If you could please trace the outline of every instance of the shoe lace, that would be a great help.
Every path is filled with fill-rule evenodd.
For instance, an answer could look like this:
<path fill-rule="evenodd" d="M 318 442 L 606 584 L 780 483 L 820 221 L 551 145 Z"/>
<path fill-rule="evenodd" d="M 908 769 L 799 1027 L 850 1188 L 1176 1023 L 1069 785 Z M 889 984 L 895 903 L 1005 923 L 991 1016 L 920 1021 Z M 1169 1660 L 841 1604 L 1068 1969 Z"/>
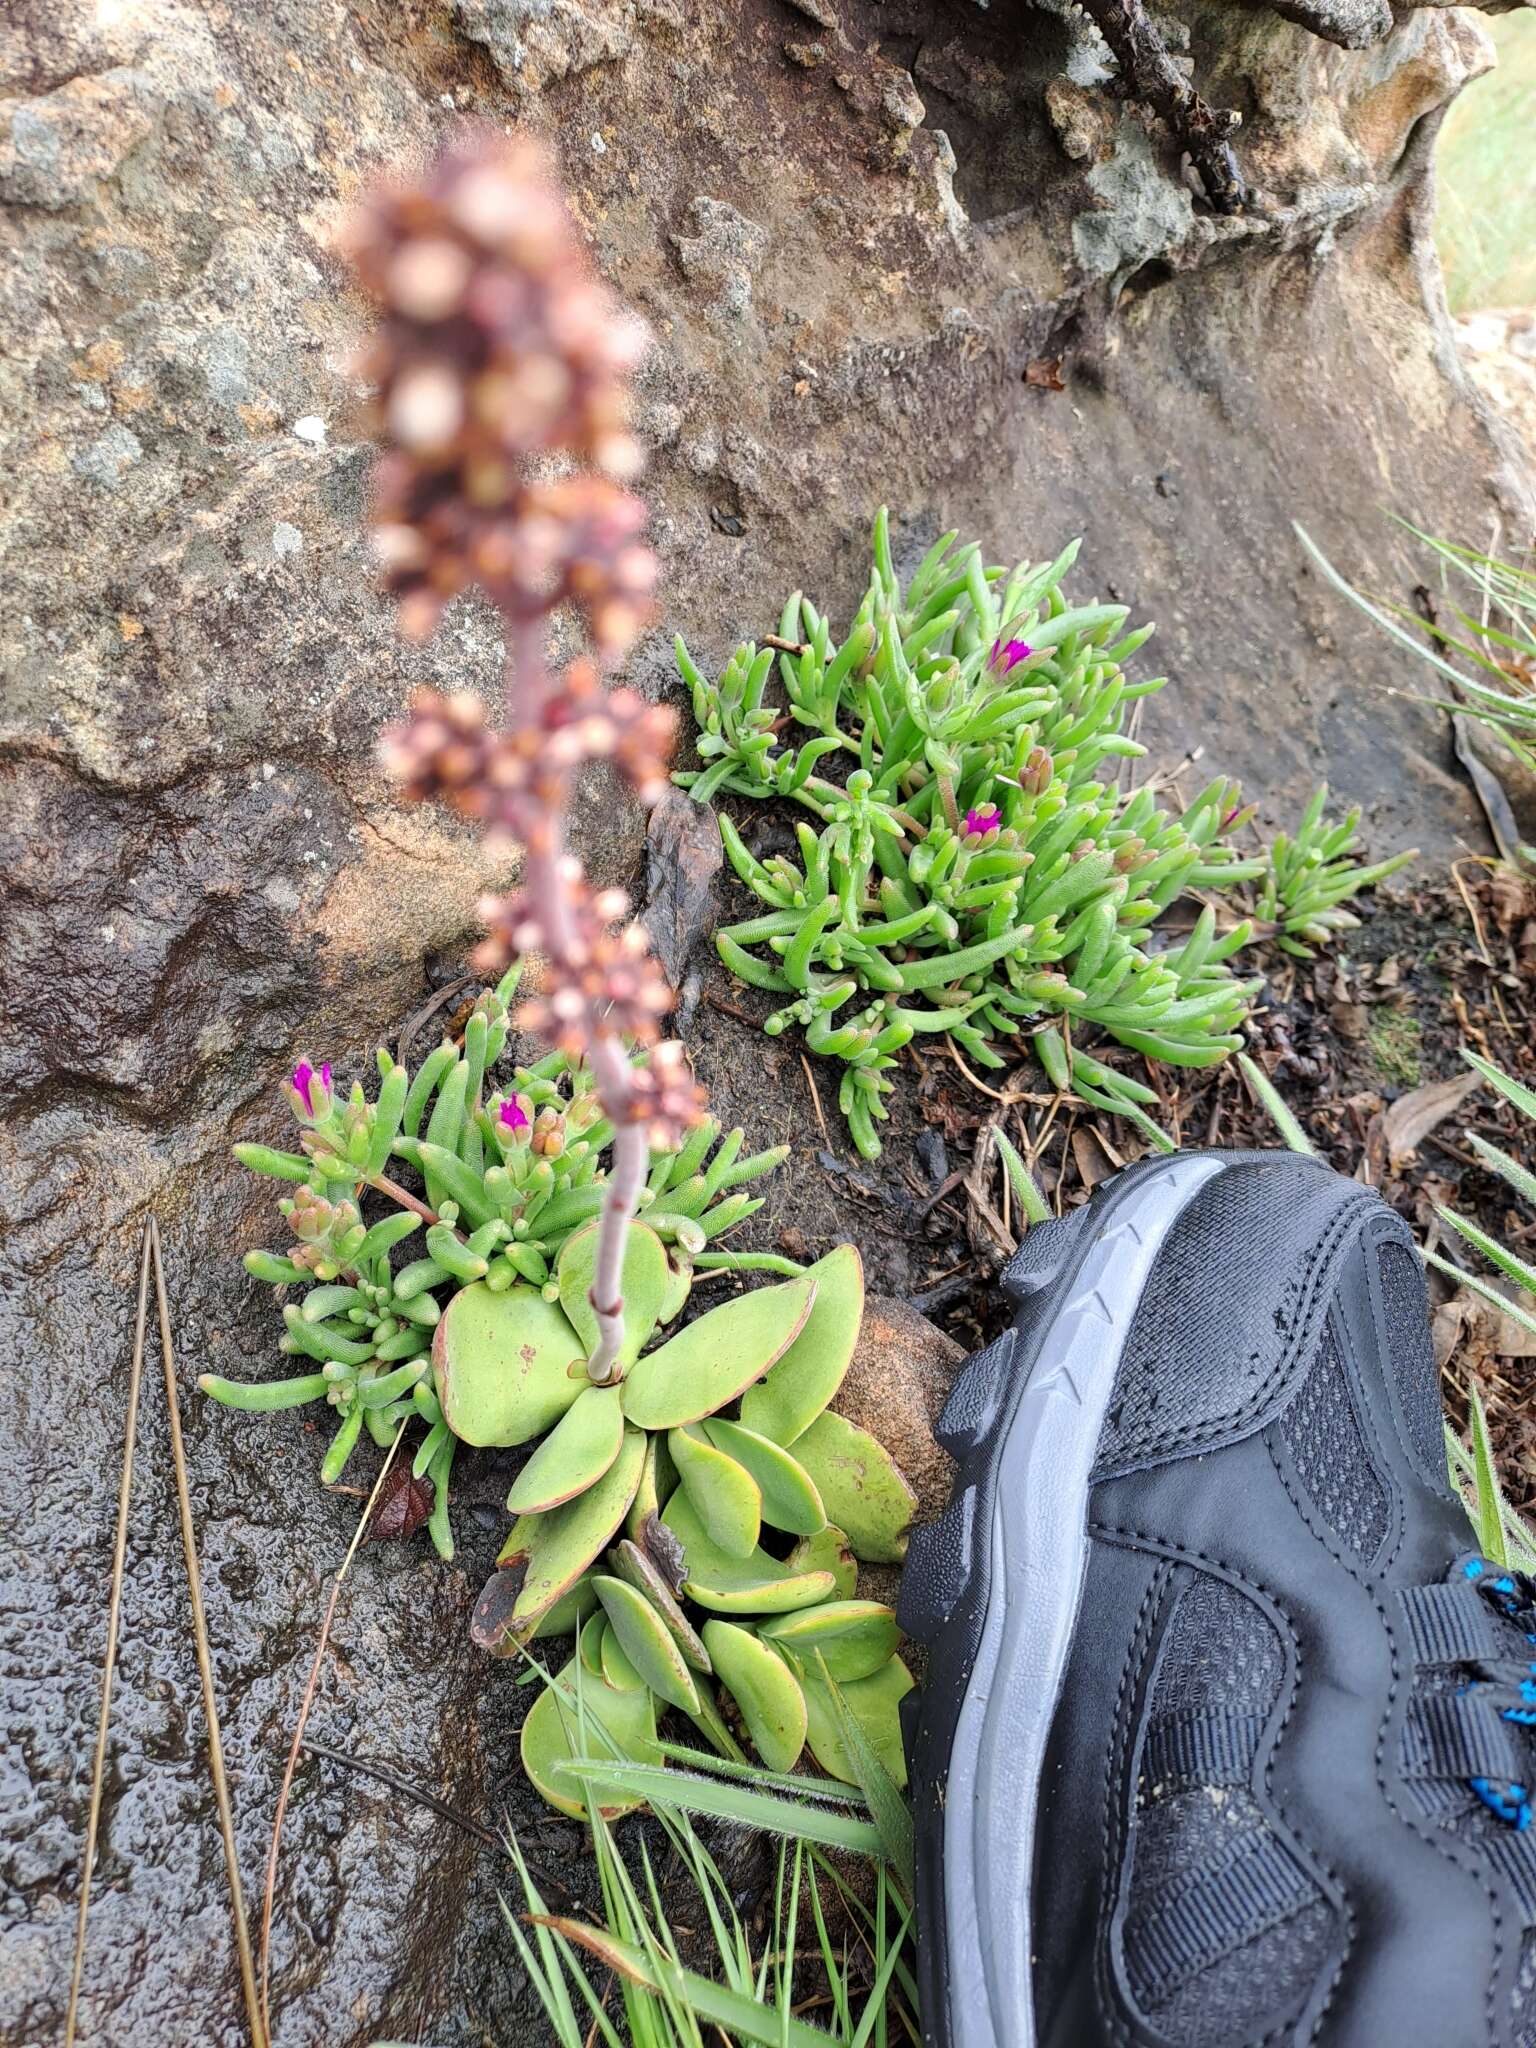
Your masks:
<path fill-rule="evenodd" d="M 1441 1695 L 1440 1706 L 1457 1715 L 1456 1739 L 1446 1746 L 1455 1753 L 1456 1766 L 1445 1774 L 1458 1775 L 1481 1735 L 1486 1745 L 1490 1716 L 1512 1727 L 1536 1729 L 1536 1578 L 1479 1555 L 1461 1560 L 1448 1581 L 1489 1606 L 1502 1624 L 1495 1654 L 1462 1658 L 1461 1665 L 1469 1674 L 1451 1695 Z M 1532 1827 L 1536 1771 L 1516 1778 L 1501 1768 L 1467 1775 L 1465 1780 L 1481 1802 L 1500 1820 L 1520 1834 Z"/>

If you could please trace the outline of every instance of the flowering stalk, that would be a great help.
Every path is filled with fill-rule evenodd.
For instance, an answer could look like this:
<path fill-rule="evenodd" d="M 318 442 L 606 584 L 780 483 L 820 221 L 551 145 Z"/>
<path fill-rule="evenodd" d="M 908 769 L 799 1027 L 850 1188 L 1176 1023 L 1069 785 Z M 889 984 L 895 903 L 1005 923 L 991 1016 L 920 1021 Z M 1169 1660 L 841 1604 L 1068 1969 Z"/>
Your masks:
<path fill-rule="evenodd" d="M 675 718 L 627 689 L 605 691 L 590 661 L 551 675 L 544 646 L 550 613 L 568 602 L 580 612 L 601 661 L 618 661 L 649 616 L 655 559 L 637 540 L 646 508 L 621 486 L 639 470 L 642 452 L 628 429 L 628 378 L 643 340 L 592 274 L 542 153 L 530 141 L 492 136 L 446 155 L 420 185 L 382 194 L 358 219 L 350 242 L 354 267 L 384 312 L 366 364 L 378 387 L 375 537 L 406 633 L 424 638 L 451 598 L 477 583 L 503 613 L 507 645 L 506 720 L 496 731 L 474 696 L 418 692 L 407 724 L 385 735 L 385 759 L 411 798 L 436 797 L 524 854 L 520 889 L 480 905 L 489 933 L 474 960 L 492 974 L 533 950 L 545 958 L 544 989 L 517 1012 L 517 1022 L 588 1065 L 615 1138 L 591 1295 L 597 1330 L 587 1370 L 598 1384 L 616 1378 L 623 1330 L 622 1273 L 627 1227 L 643 1189 L 651 1147 L 663 1149 L 703 1116 L 703 1099 L 676 1043 L 659 1043 L 659 1022 L 674 1002 L 620 891 L 593 892 L 563 838 L 563 815 L 573 777 L 586 762 L 608 758 L 647 804 L 664 791 Z M 589 466 L 587 473 L 530 476 L 555 456 Z M 644 1063 L 631 1063 L 624 1041 L 650 1049 Z"/>

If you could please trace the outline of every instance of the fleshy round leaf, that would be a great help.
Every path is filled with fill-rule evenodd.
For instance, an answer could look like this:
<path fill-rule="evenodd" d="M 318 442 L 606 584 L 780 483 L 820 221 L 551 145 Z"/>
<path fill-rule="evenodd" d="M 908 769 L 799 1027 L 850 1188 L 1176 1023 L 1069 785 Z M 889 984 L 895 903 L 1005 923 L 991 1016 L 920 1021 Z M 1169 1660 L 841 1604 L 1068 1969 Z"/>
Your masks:
<path fill-rule="evenodd" d="M 792 1444 L 826 1407 L 844 1379 L 857 1342 L 864 1307 L 864 1280 L 860 1255 L 853 1245 L 842 1245 L 807 1271 L 818 1282 L 814 1306 L 802 1330 L 771 1370 L 762 1385 L 750 1388 L 742 1399 L 741 1422 L 784 1447 Z"/>
<path fill-rule="evenodd" d="M 797 1543 L 785 1561 L 791 1572 L 828 1571 L 834 1579 L 834 1598 L 850 1599 L 857 1589 L 858 1564 L 844 1531 L 829 1522 L 824 1528 Z"/>
<path fill-rule="evenodd" d="M 744 1628 L 713 1618 L 704 1625 L 703 1634 L 718 1676 L 732 1694 L 754 1747 L 770 1770 L 785 1772 L 792 1770 L 804 1747 L 807 1729 L 807 1708 L 800 1682 L 782 1659 Z"/>
<path fill-rule="evenodd" d="M 527 1571 L 512 1617 L 513 1628 L 525 1634 L 573 1584 L 611 1540 L 626 1514 L 638 1482 L 644 1454 L 644 1438 L 639 1430 L 626 1430 L 617 1458 L 592 1488 L 547 1513 L 523 1519 L 532 1526 L 520 1541 L 526 1545 Z M 504 1548 L 501 1561 L 510 1561 Z"/>
<path fill-rule="evenodd" d="M 497 1294 L 478 1281 L 459 1290 L 433 1330 L 432 1359 L 436 1392 L 449 1427 L 462 1441 L 479 1446 L 518 1446 L 547 1431 L 571 1407 L 587 1382 L 569 1377 L 569 1365 L 585 1355 L 580 1341 L 558 1304 L 547 1302 L 536 1288 L 515 1285 Z"/>
<path fill-rule="evenodd" d="M 712 1542 L 685 1492 L 680 1486 L 665 1510 L 663 1520 L 683 1544 L 686 1563 L 685 1592 L 700 1605 L 717 1612 L 755 1614 L 788 1612 L 827 1598 L 835 1587 L 830 1570 L 794 1571 L 759 1547 L 748 1559 L 734 1559 Z"/>
<path fill-rule="evenodd" d="M 621 1693 L 584 1670 L 580 1678 L 580 1708 L 574 1703 L 579 1679 L 575 1657 L 560 1672 L 555 1684 L 567 1687 L 572 1696 L 569 1703 L 547 1686 L 525 1719 L 519 1741 L 524 1772 L 546 1800 L 558 1810 L 579 1819 L 587 1818 L 586 1807 L 572 1791 L 572 1781 L 559 1775 L 558 1765 L 571 1759 L 612 1760 L 610 1744 L 631 1761 L 660 1764 L 662 1756 L 656 1737 L 654 1699 L 646 1687 Z M 641 1799 L 600 1799 L 597 1810 L 604 1819 L 615 1819 L 643 1804 Z"/>
<path fill-rule="evenodd" d="M 585 1671 L 595 1677 L 602 1677 L 601 1645 L 607 1629 L 607 1614 L 594 1610 L 584 1622 L 577 1636 L 577 1654 Z M 596 1574 L 587 1582 L 594 1582 Z M 593 1584 L 594 1595 L 597 1588 Z"/>
<path fill-rule="evenodd" d="M 696 1672 L 708 1674 L 712 1668 L 707 1651 L 666 1582 L 648 1555 L 633 1542 L 627 1540 L 615 1546 L 609 1559 L 615 1573 L 644 1595 L 659 1615 L 688 1665 Z"/>
<path fill-rule="evenodd" d="M 583 1621 L 597 1608 L 599 1602 L 589 1573 L 581 1579 L 549 1609 L 532 1634 L 531 1640 L 542 1640 L 576 1632 Z"/>
<path fill-rule="evenodd" d="M 623 1368 L 632 1365 L 659 1321 L 672 1279 L 665 1248 L 656 1233 L 639 1222 L 629 1223 L 622 1272 L 624 1339 L 619 1356 Z M 595 1220 L 567 1238 L 557 1260 L 560 1305 L 580 1340 L 582 1357 L 591 1356 L 599 1329 L 590 1298 L 600 1226 Z"/>
<path fill-rule="evenodd" d="M 516 1514 L 543 1513 L 562 1504 L 594 1485 L 615 1461 L 623 1439 L 624 1425 L 618 1387 L 588 1385 L 530 1458 L 510 1490 L 506 1506 Z"/>
<path fill-rule="evenodd" d="M 604 1682 L 619 1692 L 632 1691 L 646 1684 L 624 1650 L 615 1630 L 610 1623 L 604 1630 L 599 1649 L 601 1672 Z"/>
<path fill-rule="evenodd" d="M 857 1558 L 870 1563 L 900 1563 L 904 1557 L 917 1497 L 893 1460 L 873 1436 L 830 1410 L 818 1417 L 795 1441 L 794 1455 L 818 1488 L 829 1520 L 844 1530 Z"/>
<path fill-rule="evenodd" d="M 699 1705 L 698 1693 L 687 1664 L 659 1614 L 642 1593 L 622 1578 L 599 1575 L 595 1582 L 610 1627 L 638 1674 L 656 1695 L 686 1712 L 697 1712 Z"/>
<path fill-rule="evenodd" d="M 623 1383 L 625 1415 L 632 1422 L 647 1429 L 670 1429 L 719 1411 L 771 1367 L 800 1331 L 814 1302 L 816 1282 L 810 1273 L 792 1281 L 757 1289 L 719 1305 L 637 1362 Z"/>
<path fill-rule="evenodd" d="M 741 1464 L 711 1442 L 697 1425 L 670 1431 L 666 1442 L 680 1481 L 711 1540 L 730 1557 L 748 1558 L 757 1546 L 762 1516 L 762 1497 L 756 1482 Z"/>
<path fill-rule="evenodd" d="M 823 1602 L 816 1607 L 765 1621 L 760 1628 L 763 1639 L 809 1658 L 819 1650 L 831 1677 L 841 1684 L 870 1677 L 894 1655 L 900 1639 L 893 1608 L 866 1599 Z"/>
<path fill-rule="evenodd" d="M 892 1657 L 868 1678 L 838 1684 L 844 1700 L 884 1767 L 898 1786 L 906 1785 L 906 1768 L 899 1716 L 899 1702 L 914 1687 L 912 1677 L 899 1657 Z M 859 1783 L 856 1769 L 844 1745 L 830 1692 L 815 1670 L 803 1664 L 795 1667 L 807 1703 L 807 1742 L 821 1770 L 850 1785 Z"/>
<path fill-rule="evenodd" d="M 710 1418 L 703 1426 L 715 1448 L 726 1453 L 750 1474 L 761 1494 L 761 1518 L 773 1527 L 798 1536 L 810 1536 L 826 1525 L 827 1517 L 819 1491 L 798 1461 L 778 1444 L 754 1430 L 721 1418 Z"/>
<path fill-rule="evenodd" d="M 642 1474 L 626 1523 L 626 1534 L 637 1542 L 647 1518 L 658 1515 L 677 1484 L 677 1478 L 664 1434 L 648 1432 Z"/>

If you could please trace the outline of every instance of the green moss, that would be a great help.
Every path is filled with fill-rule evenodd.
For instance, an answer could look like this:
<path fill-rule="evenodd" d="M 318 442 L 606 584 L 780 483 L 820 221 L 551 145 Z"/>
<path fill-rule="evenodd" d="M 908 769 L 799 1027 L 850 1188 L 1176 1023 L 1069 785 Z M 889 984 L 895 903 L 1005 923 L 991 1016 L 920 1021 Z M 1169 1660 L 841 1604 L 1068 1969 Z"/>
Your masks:
<path fill-rule="evenodd" d="M 1415 1087 L 1421 1079 L 1422 1028 L 1417 1016 L 1395 1005 L 1387 1004 L 1373 1008 L 1368 1029 L 1368 1040 L 1377 1069 L 1392 1084 Z"/>

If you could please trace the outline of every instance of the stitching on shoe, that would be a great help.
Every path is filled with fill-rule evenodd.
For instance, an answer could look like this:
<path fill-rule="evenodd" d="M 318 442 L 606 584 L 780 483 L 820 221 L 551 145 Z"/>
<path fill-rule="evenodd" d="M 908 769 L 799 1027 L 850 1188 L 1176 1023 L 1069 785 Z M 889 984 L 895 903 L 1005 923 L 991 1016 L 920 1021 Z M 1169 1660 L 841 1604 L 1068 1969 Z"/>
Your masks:
<path fill-rule="evenodd" d="M 1276 1592 L 1235 1564 L 1217 1556 L 1182 1545 L 1170 1538 L 1117 1524 L 1103 1524 L 1089 1520 L 1089 1534 L 1116 1541 L 1127 1540 L 1215 1568 L 1269 1601 L 1281 1618 L 1291 1648 L 1294 1667 L 1289 1696 L 1265 1757 L 1264 1793 L 1289 1838 L 1286 1846 L 1299 1855 L 1305 1869 L 1326 1875 L 1345 1920 L 1344 1937 L 1328 1988 L 1307 2039 L 1314 2042 L 1333 2003 L 1357 1935 L 1357 1918 L 1346 1886 L 1336 1868 L 1312 1845 L 1304 1843 L 1291 1822 L 1286 1806 L 1274 1792 L 1272 1780 L 1274 1761 L 1299 1697 L 1303 1652 L 1290 1613 Z M 1287 2020 L 1246 2044 L 1246 2048 L 1271 2048 L 1271 2044 L 1294 2038 L 1295 2020 Z"/>
<path fill-rule="evenodd" d="M 1117 1848 L 1122 1872 L 1129 1830 L 1123 1830 L 1120 1804 L 1115 1795 L 1116 1772 L 1123 1774 L 1130 1741 L 1127 1697 L 1146 1665 L 1153 1641 L 1152 1612 L 1161 1610 L 1176 1571 L 1171 1559 L 1161 1558 L 1141 1600 L 1126 1652 L 1116 1696 L 1113 1725 L 1114 1737 L 1106 1752 L 1101 1830 L 1100 1908 L 1095 1955 L 1095 1987 L 1101 2017 L 1115 2042 L 1129 2048 L 1133 2037 L 1119 2007 L 1110 1957 L 1113 1924 L 1119 1905 L 1116 1859 Z"/>
<path fill-rule="evenodd" d="M 1122 1453 L 1113 1465 L 1095 1467 L 1092 1478 L 1095 1485 L 1140 1469 L 1196 1442 L 1205 1441 L 1214 1449 L 1241 1435 L 1272 1399 L 1294 1368 L 1296 1359 L 1316 1338 L 1319 1306 L 1346 1233 L 1380 1198 L 1368 1190 L 1344 1198 L 1321 1243 L 1315 1247 L 1303 1283 L 1300 1318 L 1274 1370 L 1246 1402 L 1218 1420 L 1214 1437 L 1208 1435 L 1209 1425 L 1186 1424 L 1147 1436 L 1141 1449 L 1130 1455 Z"/>

